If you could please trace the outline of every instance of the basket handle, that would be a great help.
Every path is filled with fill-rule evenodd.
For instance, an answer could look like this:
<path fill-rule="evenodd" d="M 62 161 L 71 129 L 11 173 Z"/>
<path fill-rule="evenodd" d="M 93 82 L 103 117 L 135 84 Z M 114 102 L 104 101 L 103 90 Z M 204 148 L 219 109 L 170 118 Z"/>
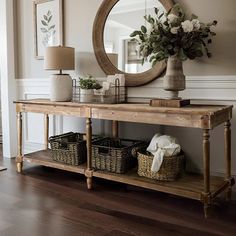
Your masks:
<path fill-rule="evenodd" d="M 132 147 L 131 153 L 133 157 L 137 157 L 137 154 L 140 149 L 140 147 L 134 147 L 133 149 Z"/>
<path fill-rule="evenodd" d="M 98 147 L 98 154 L 105 155 L 110 155 L 110 148 L 108 148 Z"/>
<path fill-rule="evenodd" d="M 68 149 L 68 143 L 64 142 L 59 142 L 59 148 L 64 149 Z"/>
<path fill-rule="evenodd" d="M 59 138 L 67 137 L 74 134 L 73 132 L 70 132 L 62 134 L 49 137 L 49 139 L 47 140 L 52 141 Z"/>
<path fill-rule="evenodd" d="M 141 144 L 138 146 L 133 147 L 131 151 L 131 153 L 133 157 L 137 157 L 139 151 L 142 149 L 147 147 L 147 143 L 142 143 L 144 144 Z"/>

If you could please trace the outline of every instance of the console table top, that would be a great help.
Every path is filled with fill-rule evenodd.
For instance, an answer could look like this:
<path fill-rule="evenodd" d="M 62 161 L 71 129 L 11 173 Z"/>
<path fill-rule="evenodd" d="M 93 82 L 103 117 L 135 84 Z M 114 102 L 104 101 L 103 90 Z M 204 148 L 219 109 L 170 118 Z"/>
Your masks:
<path fill-rule="evenodd" d="M 220 112 L 228 110 L 232 110 L 233 106 L 231 104 L 230 106 L 224 105 L 191 105 L 184 107 L 180 108 L 160 107 L 152 107 L 148 105 L 150 104 L 134 103 L 112 104 L 101 104 L 89 103 L 67 102 L 53 102 L 47 99 L 31 99 L 27 100 L 23 100 L 15 101 L 14 103 L 30 104 L 41 105 L 57 106 L 70 107 L 76 107 L 95 108 L 110 109 L 119 110 L 140 111 L 145 112 L 145 111 L 149 112 L 166 113 L 175 113 L 189 114 L 210 115 L 214 115 Z"/>
<path fill-rule="evenodd" d="M 29 100 L 23 100 L 15 101 L 18 112 L 32 112 L 65 115 L 72 115 L 82 117 L 86 117 L 98 119 L 112 120 L 132 122 L 136 122 L 153 124 L 168 125 L 199 128 L 207 129 L 211 129 L 223 123 L 232 118 L 232 110 L 233 106 L 221 105 L 191 105 L 180 108 L 158 107 L 152 107 L 147 104 L 135 103 L 113 104 L 93 104 L 87 103 L 65 102 L 52 102 L 47 99 L 31 99 Z"/>

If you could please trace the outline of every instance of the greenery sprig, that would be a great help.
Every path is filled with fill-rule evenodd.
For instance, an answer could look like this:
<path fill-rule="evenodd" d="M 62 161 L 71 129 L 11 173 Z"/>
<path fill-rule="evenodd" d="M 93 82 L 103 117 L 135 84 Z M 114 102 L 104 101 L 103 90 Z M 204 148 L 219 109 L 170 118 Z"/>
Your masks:
<path fill-rule="evenodd" d="M 83 89 L 98 89 L 102 88 L 102 87 L 92 75 L 89 75 L 83 78 L 80 77 L 79 80 L 80 88 Z"/>
<path fill-rule="evenodd" d="M 44 27 L 41 28 L 42 33 L 48 33 L 52 32 L 54 35 L 56 32 L 55 27 L 55 23 L 54 25 L 50 25 L 50 23 L 52 19 L 53 16 L 50 10 L 46 13 L 48 14 L 43 15 L 43 20 L 41 20 L 41 22 Z"/>

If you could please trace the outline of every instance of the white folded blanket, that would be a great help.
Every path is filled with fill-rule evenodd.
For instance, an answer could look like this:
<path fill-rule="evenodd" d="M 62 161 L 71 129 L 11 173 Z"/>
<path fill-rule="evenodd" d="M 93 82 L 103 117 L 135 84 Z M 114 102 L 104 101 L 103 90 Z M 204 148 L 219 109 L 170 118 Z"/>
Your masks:
<path fill-rule="evenodd" d="M 176 155 L 180 153 L 181 149 L 180 145 L 178 143 L 177 139 L 171 136 L 165 135 L 156 134 L 152 139 L 147 149 L 147 151 L 148 151 L 153 154 L 154 157 L 151 169 L 154 172 L 158 172 L 162 164 L 163 160 L 163 159 L 166 155 L 167 157 Z"/>

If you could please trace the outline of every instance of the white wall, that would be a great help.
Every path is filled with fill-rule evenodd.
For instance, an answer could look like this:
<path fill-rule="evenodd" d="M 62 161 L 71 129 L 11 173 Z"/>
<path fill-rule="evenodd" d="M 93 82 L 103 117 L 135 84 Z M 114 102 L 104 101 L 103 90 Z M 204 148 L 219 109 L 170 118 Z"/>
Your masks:
<path fill-rule="evenodd" d="M 203 58 L 199 60 L 186 62 L 184 65 L 185 72 L 188 77 L 187 89 L 182 96 L 196 99 L 195 102 L 210 103 L 236 104 L 236 49 L 234 46 L 236 39 L 235 16 L 236 0 L 226 0 L 223 5 L 221 0 L 178 0 L 183 4 L 186 9 L 189 9 L 200 17 L 200 20 L 209 21 L 215 19 L 219 20 L 219 24 L 216 30 L 217 34 L 214 40 L 211 50 L 214 56 L 212 59 Z M 32 4 L 31 0 L 17 0 L 18 24 L 18 66 L 19 70 L 18 77 L 18 84 L 20 93 L 20 97 L 25 98 L 47 96 L 48 92 L 48 83 L 47 78 L 50 73 L 43 72 L 43 61 L 35 60 L 33 56 L 33 26 L 31 22 L 32 17 Z M 65 37 L 66 45 L 75 46 L 77 53 L 77 69 L 80 74 L 89 73 L 99 77 L 104 76 L 98 65 L 93 54 L 92 39 L 92 27 L 94 18 L 97 10 L 102 0 L 70 0 L 65 2 Z M 192 163 L 191 168 L 198 169 L 202 169 L 201 152 L 201 132 L 197 130 L 168 127 L 167 128 L 141 124 L 133 124 L 121 123 L 121 135 L 133 138 L 143 138 L 148 139 L 158 130 L 178 137 L 187 155 L 189 163 Z M 223 145 L 223 138 L 222 128 L 217 128 L 212 137 L 212 171 L 218 174 L 223 173 L 224 166 L 222 161 Z M 141 97 L 147 98 L 158 97 L 163 93 L 160 80 L 143 87 L 129 89 L 129 96 L 131 100 L 136 100 Z M 84 120 L 62 118 L 64 119 L 57 118 L 51 129 L 51 134 L 63 131 L 74 130 L 84 130 Z M 40 122 L 43 122 L 40 117 L 35 118 L 39 125 L 37 132 L 39 138 L 37 142 L 33 134 L 29 134 L 25 143 L 28 151 L 40 147 L 42 139 L 40 136 L 41 132 L 41 127 Z M 105 125 L 100 121 L 96 128 L 96 132 L 108 132 L 107 121 Z M 233 144 L 233 171 L 236 175 L 236 160 L 234 157 L 236 153 L 236 146 Z M 232 126 L 233 132 L 233 143 L 235 142 L 236 122 L 234 117 Z M 28 119 L 29 125 L 32 121 Z"/>
<path fill-rule="evenodd" d="M 8 158 L 16 156 L 16 117 L 15 107 L 12 102 L 16 99 L 16 92 L 15 69 L 14 38 L 14 25 L 13 14 L 14 16 L 13 7 L 13 0 L 1 0 L 0 3 L 0 58 L 0 62 L 1 94 L 1 101 L 2 119 L 3 147 L 3 156 Z"/>
<path fill-rule="evenodd" d="M 0 108 L 0 144 L 2 141 L 1 142 L 2 130 L 2 122 L 1 117 L 2 115 L 1 110 L 1 106 Z M 1 68 L 0 70 L 0 92 L 1 90 Z M 0 105 L 1 103 L 1 95 L 0 97 Z"/>

